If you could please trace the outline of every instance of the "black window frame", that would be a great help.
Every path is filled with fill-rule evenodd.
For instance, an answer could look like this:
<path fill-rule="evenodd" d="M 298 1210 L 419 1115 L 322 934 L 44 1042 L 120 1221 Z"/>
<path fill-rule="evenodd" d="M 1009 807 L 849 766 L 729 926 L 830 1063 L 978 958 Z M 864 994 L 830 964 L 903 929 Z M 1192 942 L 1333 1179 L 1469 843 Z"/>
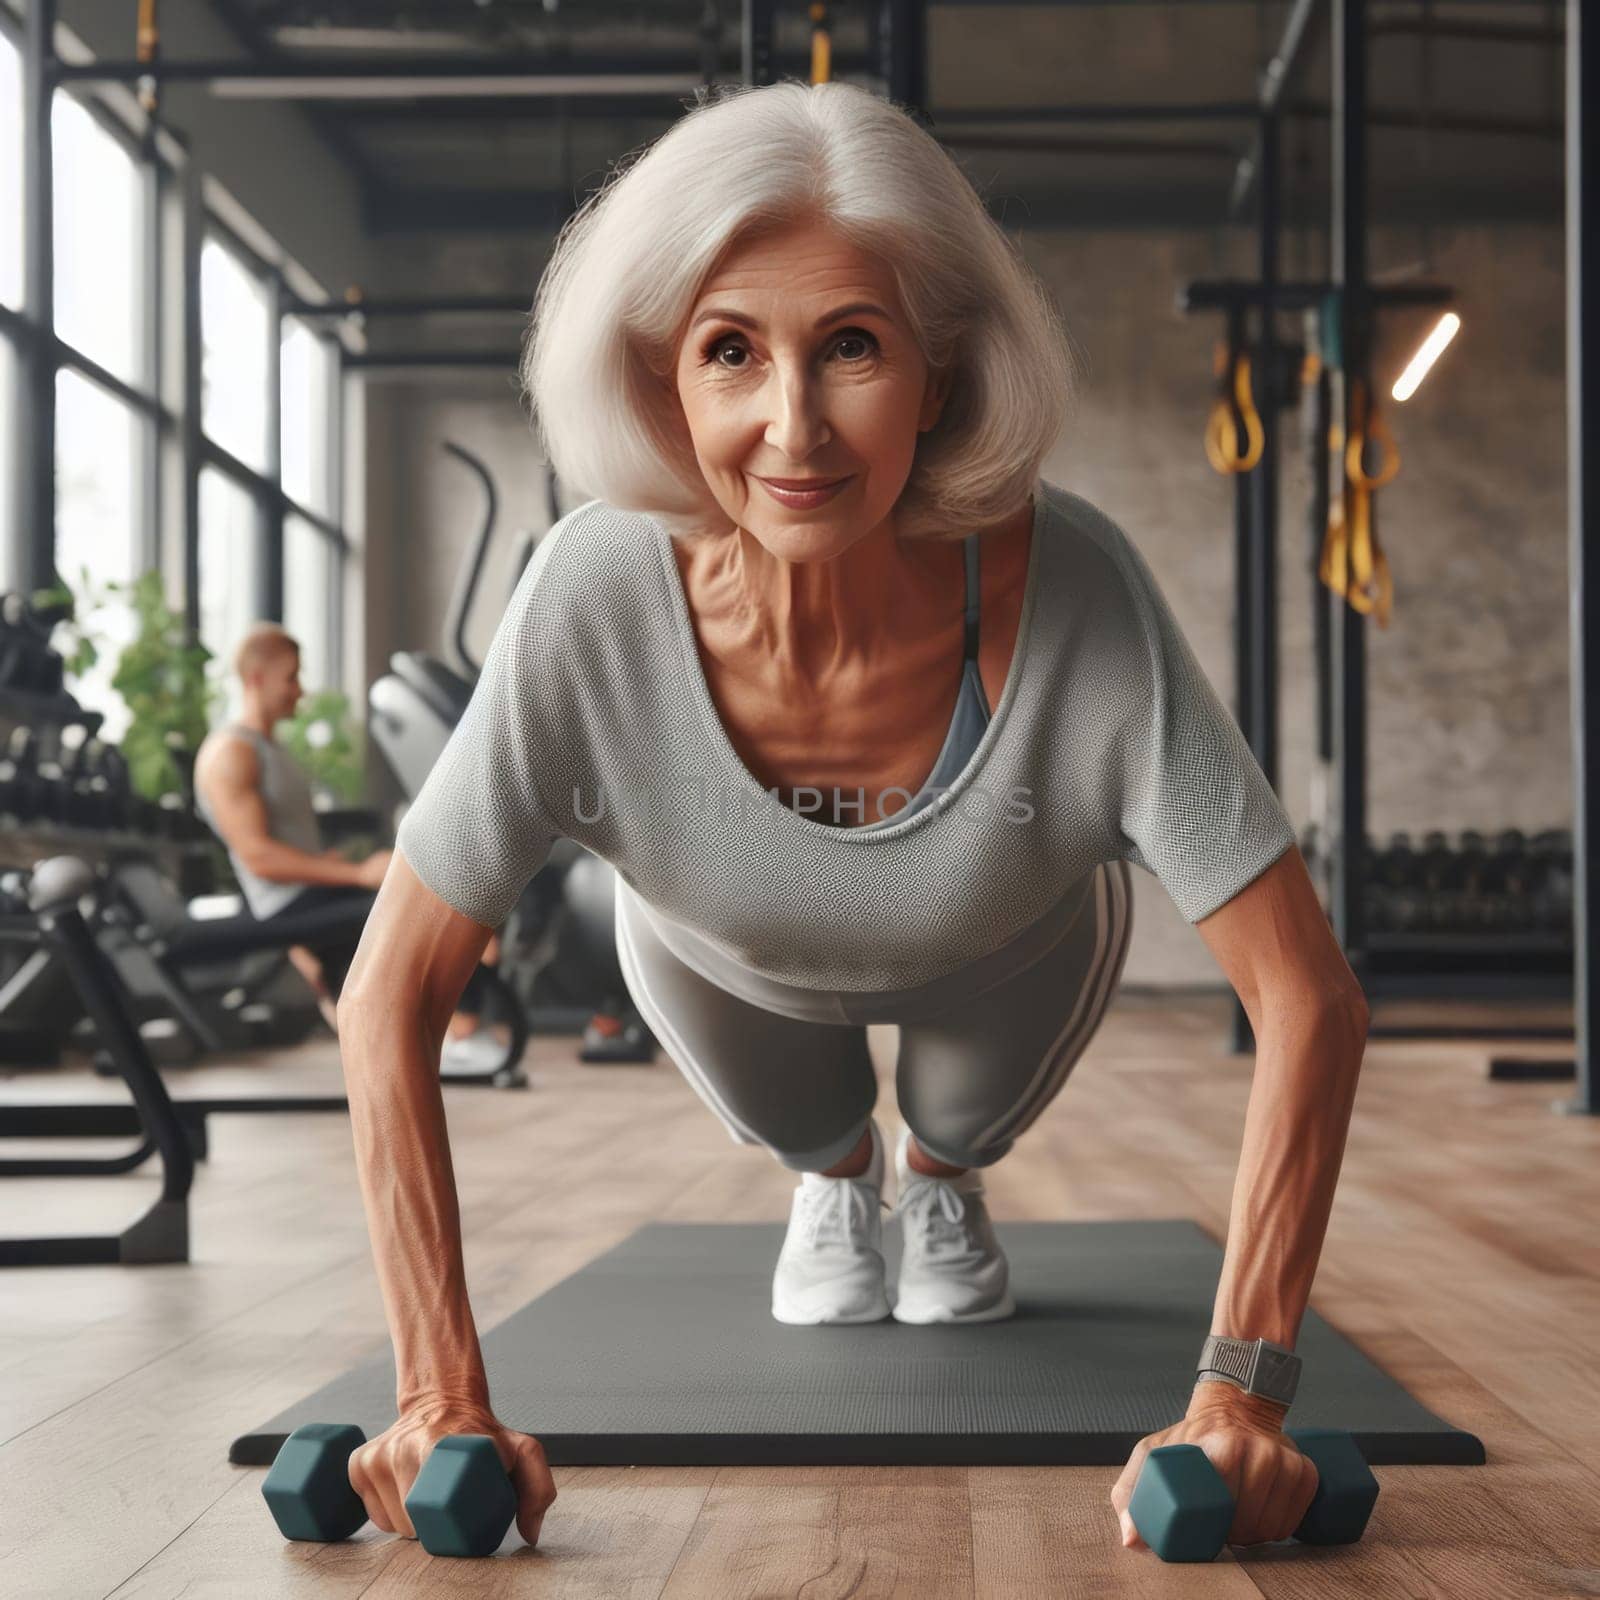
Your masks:
<path fill-rule="evenodd" d="M 0 332 L 16 371 L 13 437 L 5 443 L 27 465 L 13 502 L 19 514 L 5 531 L 23 588 L 46 587 L 56 576 L 57 537 L 55 387 L 60 370 L 73 370 L 135 413 L 139 422 L 141 480 L 135 558 L 139 570 L 181 570 L 184 614 L 192 637 L 199 639 L 199 482 L 207 467 L 219 471 L 252 497 L 261 529 L 253 611 L 266 619 L 282 621 L 285 589 L 285 518 L 298 517 L 327 542 L 331 556 L 321 646 L 330 669 L 330 687 L 341 687 L 349 664 L 344 622 L 344 590 L 353 547 L 345 531 L 346 371 L 343 344 L 307 319 L 303 325 L 331 354 L 327 418 L 327 513 L 286 495 L 281 482 L 281 355 L 286 303 L 299 301 L 287 282 L 293 267 L 265 258 L 202 198 L 201 172 L 180 132 L 134 122 L 93 88 L 54 83 L 55 50 L 45 50 L 44 81 L 51 95 L 67 93 L 132 156 L 143 178 L 142 382 L 130 382 L 62 339 L 54 329 L 54 281 L 48 287 L 49 318 L 36 314 L 26 284 L 33 249 L 44 249 L 54 279 L 53 141 L 41 135 L 29 111 L 33 73 L 28 40 L 38 18 L 0 3 L 0 35 L 23 56 L 25 305 L 0 307 Z M 209 438 L 201 425 L 199 263 L 201 245 L 213 235 L 268 286 L 270 341 L 267 366 L 268 470 L 258 471 Z M 30 185 L 44 183 L 47 224 L 29 212 Z M 32 242 L 34 229 L 50 236 L 40 247 Z M 181 552 L 167 549 L 181 536 Z"/>
<path fill-rule="evenodd" d="M 343 504 L 342 460 L 344 451 L 343 352 L 338 340 L 318 332 L 309 320 L 285 312 L 284 306 L 295 298 L 282 267 L 265 257 L 215 210 L 207 207 L 196 255 L 211 238 L 231 253 L 266 290 L 268 317 L 266 470 L 256 469 L 207 435 L 198 409 L 199 467 L 215 469 L 250 495 L 257 509 L 256 608 L 262 617 L 283 622 L 286 585 L 286 520 L 292 516 L 307 524 L 331 545 L 331 582 L 324 610 L 322 652 L 332 666 L 336 688 L 344 667 L 342 616 L 343 588 L 350 546 L 340 518 L 326 514 L 289 495 L 282 486 L 282 347 L 286 322 L 298 322 L 327 348 L 332 356 L 328 416 L 328 503 L 337 511 Z"/>

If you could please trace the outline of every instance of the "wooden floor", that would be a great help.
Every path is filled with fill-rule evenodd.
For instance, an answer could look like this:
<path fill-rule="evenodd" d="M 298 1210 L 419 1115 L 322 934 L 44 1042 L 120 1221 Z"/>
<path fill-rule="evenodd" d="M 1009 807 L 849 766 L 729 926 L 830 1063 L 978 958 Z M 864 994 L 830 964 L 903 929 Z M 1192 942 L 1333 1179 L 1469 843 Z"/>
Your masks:
<path fill-rule="evenodd" d="M 497 1595 L 625 1597 L 840 1596 L 1359 1596 L 1363 1599 L 1600 1596 L 1600 1123 L 1549 1112 L 1564 1086 L 1488 1082 L 1482 1047 L 1381 1041 L 1370 1048 L 1313 1306 L 1439 1414 L 1485 1440 L 1486 1468 L 1377 1468 L 1383 1493 L 1363 1544 L 1339 1550 L 1280 1545 L 1224 1554 L 1212 1567 L 1165 1567 L 1148 1553 L 1122 1551 L 1108 1497 L 1115 1469 L 557 1469 L 558 1496 L 535 1552 L 514 1538 L 495 1562 L 447 1563 L 372 1528 L 342 1547 L 285 1544 L 260 1503 L 261 1472 L 226 1465 L 227 1442 L 387 1343 L 343 1117 L 213 1118 L 213 1149 L 194 1192 L 192 1265 L 0 1272 L 0 1593 L 17 1600 Z M 672 1066 L 582 1068 L 566 1040 L 537 1040 L 529 1092 L 452 1089 L 448 1095 L 476 1317 L 488 1327 L 649 1220 L 782 1220 L 795 1179 L 758 1150 L 735 1146 Z M 1222 1239 L 1252 1066 L 1222 1052 L 1225 1010 L 1220 1000 L 1122 998 L 1060 1099 L 988 1179 L 993 1213 L 1002 1219 L 1192 1217 Z M 16 1233 L 117 1227 L 150 1197 L 149 1177 L 8 1182 L 2 1231 Z M 178 1094 L 340 1089 L 332 1041 L 277 1058 L 170 1075 Z M 885 1124 L 895 1124 L 890 1029 L 873 1030 Z M 5 1099 L 65 1092 L 56 1075 L 25 1075 L 2 1086 Z M 112 1086 L 84 1075 L 71 1090 L 104 1099 Z"/>

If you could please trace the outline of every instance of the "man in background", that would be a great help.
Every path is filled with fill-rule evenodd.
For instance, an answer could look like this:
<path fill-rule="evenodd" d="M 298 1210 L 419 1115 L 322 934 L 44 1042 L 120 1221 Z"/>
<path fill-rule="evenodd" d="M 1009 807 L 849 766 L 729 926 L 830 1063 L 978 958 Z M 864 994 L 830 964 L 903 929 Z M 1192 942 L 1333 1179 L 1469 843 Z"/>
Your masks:
<path fill-rule="evenodd" d="M 324 1019 L 337 1032 L 336 1003 L 393 851 L 381 848 L 357 863 L 323 847 L 309 784 L 301 767 L 272 735 L 278 722 L 293 715 L 302 695 L 299 643 L 277 623 L 259 622 L 249 629 L 235 652 L 234 667 L 242 688 L 242 709 L 236 720 L 210 733 L 197 755 L 194 774 L 197 810 L 222 841 L 250 911 L 263 924 L 290 917 L 304 941 L 288 947 L 288 954 L 313 990 Z M 451 1022 L 447 1047 L 455 1056 L 480 1041 L 489 1056 L 503 1047 L 492 1037 L 475 1038 L 475 973 Z M 498 936 L 494 934 L 482 958 L 487 966 L 498 960 Z"/>

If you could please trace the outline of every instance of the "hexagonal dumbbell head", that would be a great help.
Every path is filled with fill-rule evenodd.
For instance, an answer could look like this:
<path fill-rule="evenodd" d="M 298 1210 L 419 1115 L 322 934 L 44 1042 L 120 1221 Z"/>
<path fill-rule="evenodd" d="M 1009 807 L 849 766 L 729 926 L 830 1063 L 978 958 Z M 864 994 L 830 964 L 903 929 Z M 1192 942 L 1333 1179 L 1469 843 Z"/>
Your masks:
<path fill-rule="evenodd" d="M 1205 1562 L 1213 1560 L 1223 1547 L 1234 1515 L 1234 1501 L 1222 1479 L 1200 1446 L 1183 1443 L 1154 1448 L 1145 1459 L 1129 1503 L 1129 1514 L 1139 1535 L 1161 1560 L 1169 1562 Z"/>
<path fill-rule="evenodd" d="M 313 1423 L 298 1427 L 281 1446 L 263 1484 L 262 1493 L 281 1532 L 289 1539 L 323 1542 L 338 1541 L 352 1536 L 368 1520 L 364 1504 L 348 1482 L 348 1461 L 355 1449 L 366 1442 L 361 1428 L 351 1425 Z"/>
<path fill-rule="evenodd" d="M 1294 1535 L 1303 1542 L 1319 1545 L 1351 1543 L 1361 1539 L 1379 1493 L 1379 1485 L 1352 1437 L 1344 1430 L 1321 1428 L 1286 1429 L 1287 1435 L 1315 1465 L 1320 1478 L 1318 1491 Z"/>
<path fill-rule="evenodd" d="M 484 1557 L 497 1550 L 512 1523 L 517 1503 L 513 1486 L 490 1437 L 481 1435 L 462 1435 L 443 1438 L 436 1443 L 404 1502 L 422 1546 L 433 1556 Z"/>

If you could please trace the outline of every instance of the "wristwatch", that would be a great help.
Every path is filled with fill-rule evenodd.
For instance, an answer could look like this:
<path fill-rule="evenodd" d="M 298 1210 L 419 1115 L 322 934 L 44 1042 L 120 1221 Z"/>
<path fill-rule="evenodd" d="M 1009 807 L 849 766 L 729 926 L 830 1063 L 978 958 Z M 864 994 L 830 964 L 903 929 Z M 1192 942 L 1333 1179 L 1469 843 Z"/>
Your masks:
<path fill-rule="evenodd" d="M 1202 1348 L 1197 1371 L 1197 1381 L 1222 1381 L 1287 1408 L 1292 1402 L 1298 1385 L 1302 1360 L 1286 1348 L 1262 1339 L 1251 1341 L 1213 1335 L 1208 1336 Z"/>

